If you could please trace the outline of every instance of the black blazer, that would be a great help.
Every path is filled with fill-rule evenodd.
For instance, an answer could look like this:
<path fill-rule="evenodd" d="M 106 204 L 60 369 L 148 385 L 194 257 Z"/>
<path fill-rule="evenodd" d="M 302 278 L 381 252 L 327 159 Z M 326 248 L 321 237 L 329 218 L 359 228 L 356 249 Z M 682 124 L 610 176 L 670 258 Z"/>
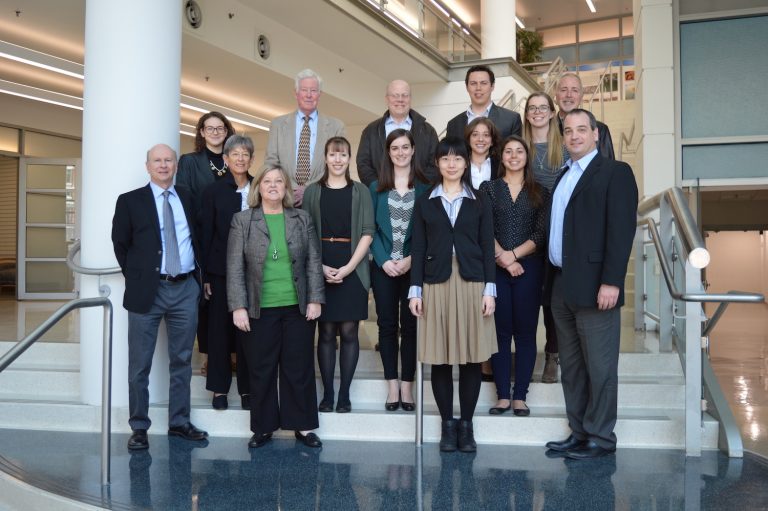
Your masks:
<path fill-rule="evenodd" d="M 226 276 L 227 241 L 233 215 L 241 211 L 241 194 L 237 192 L 237 186 L 231 173 L 227 173 L 222 179 L 211 184 L 203 191 L 202 202 L 200 246 L 201 250 L 200 261 L 201 265 L 204 269 L 204 282 L 210 282 L 208 275 Z M 253 179 L 249 176 L 249 180 Z"/>
<path fill-rule="evenodd" d="M 117 200 L 112 226 L 112 239 L 115 255 L 125 278 L 125 291 L 123 305 L 129 311 L 137 313 L 145 313 L 150 310 L 154 301 L 159 283 L 159 278 L 162 261 L 162 243 L 159 220 L 154 196 L 148 183 L 146 186 L 121 194 Z M 192 237 L 194 254 L 199 254 L 192 213 L 192 205 L 188 189 L 176 185 L 175 189 L 182 204 Z"/>
<path fill-rule="evenodd" d="M 198 227 L 201 221 L 202 199 L 202 194 L 206 187 L 215 182 L 213 175 L 210 168 L 210 163 L 205 149 L 200 152 L 188 153 L 181 156 L 178 165 L 178 170 L 175 181 L 176 184 L 184 186 L 191 193 L 192 207 L 193 205 L 192 215 L 198 223 Z"/>
<path fill-rule="evenodd" d="M 453 227 L 439 197 L 429 199 L 430 191 L 425 193 L 416 200 L 413 215 L 411 247 L 411 285 L 421 286 L 425 283 L 433 284 L 447 281 L 451 274 L 451 264 L 454 246 L 459 267 L 460 275 L 464 280 L 484 283 L 495 282 L 495 273 L 493 221 L 490 201 L 480 192 L 474 191 L 476 199 L 465 198 Z"/>
<path fill-rule="evenodd" d="M 601 284 L 617 286 L 620 290 L 617 306 L 624 305 L 624 283 L 630 254 L 636 229 L 638 192 L 633 172 L 628 164 L 606 158 L 598 152 L 576 185 L 565 212 L 563 224 L 563 264 L 562 271 L 564 300 L 570 307 L 596 308 L 598 291 Z M 549 303 L 554 272 L 548 258 L 544 292 L 545 303 Z M 558 179 L 553 188 L 552 197 L 563 177 L 567 170 Z"/>
<path fill-rule="evenodd" d="M 513 111 L 492 104 L 490 110 L 488 118 L 493 122 L 499 134 L 500 140 L 500 144 L 507 136 L 514 134 L 522 137 L 522 124 L 520 115 Z M 464 130 L 468 124 L 466 110 L 450 120 L 447 126 L 446 136 L 464 139 Z"/>

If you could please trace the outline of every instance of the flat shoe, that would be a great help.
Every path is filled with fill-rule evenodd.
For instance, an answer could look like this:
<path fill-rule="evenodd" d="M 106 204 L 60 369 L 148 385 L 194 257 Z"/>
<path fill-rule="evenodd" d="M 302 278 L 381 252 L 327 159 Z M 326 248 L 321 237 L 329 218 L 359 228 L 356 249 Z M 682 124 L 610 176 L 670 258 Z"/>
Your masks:
<path fill-rule="evenodd" d="M 223 395 L 214 396 L 212 400 L 212 405 L 213 409 L 218 410 L 226 410 L 228 407 L 228 400 L 226 394 L 221 394 Z"/>
<path fill-rule="evenodd" d="M 513 409 L 513 414 L 516 416 L 529 416 L 530 414 L 530 409 L 525 404 L 525 408 L 517 409 L 519 408 Z"/>
<path fill-rule="evenodd" d="M 339 401 L 336 406 L 336 412 L 339 413 L 347 413 L 351 412 L 352 409 L 350 401 L 344 402 Z"/>
<path fill-rule="evenodd" d="M 571 434 L 568 438 L 562 441 L 551 441 L 546 443 L 545 446 L 548 449 L 559 452 L 564 452 L 581 447 L 586 443 L 586 441 L 578 439 Z"/>
<path fill-rule="evenodd" d="M 489 409 L 489 414 L 492 415 L 500 415 L 505 413 L 511 409 L 511 404 L 506 407 L 493 407 Z"/>
<path fill-rule="evenodd" d="M 333 407 L 333 402 L 331 399 L 330 401 L 323 399 L 320 403 L 318 407 L 318 411 L 322 413 L 333 412 L 334 408 Z"/>
<path fill-rule="evenodd" d="M 314 432 L 310 432 L 305 435 L 301 435 L 300 431 L 295 431 L 295 438 L 306 446 L 312 448 L 318 448 L 322 447 L 322 443 L 318 436 Z"/>
<path fill-rule="evenodd" d="M 263 446 L 272 439 L 272 433 L 263 433 L 265 434 L 258 435 L 254 434 L 249 441 L 248 446 L 250 448 L 259 448 Z"/>
<path fill-rule="evenodd" d="M 588 459 L 600 457 L 615 453 L 615 448 L 611 449 L 604 448 L 600 446 L 593 441 L 590 440 L 579 447 L 569 450 L 565 453 L 565 457 L 576 460 Z"/>

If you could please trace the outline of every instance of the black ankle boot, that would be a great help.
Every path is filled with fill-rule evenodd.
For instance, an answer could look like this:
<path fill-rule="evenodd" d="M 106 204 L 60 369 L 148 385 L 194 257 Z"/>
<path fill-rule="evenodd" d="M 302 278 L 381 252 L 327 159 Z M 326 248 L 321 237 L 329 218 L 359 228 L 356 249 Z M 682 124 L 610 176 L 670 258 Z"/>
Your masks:
<path fill-rule="evenodd" d="M 457 448 L 457 419 L 442 420 L 442 431 L 440 443 L 440 451 L 445 452 L 454 452 Z"/>
<path fill-rule="evenodd" d="M 471 420 L 460 420 L 458 423 L 458 440 L 457 438 L 458 449 L 462 452 L 471 453 L 476 451 L 476 444 L 473 433 L 473 425 Z"/>

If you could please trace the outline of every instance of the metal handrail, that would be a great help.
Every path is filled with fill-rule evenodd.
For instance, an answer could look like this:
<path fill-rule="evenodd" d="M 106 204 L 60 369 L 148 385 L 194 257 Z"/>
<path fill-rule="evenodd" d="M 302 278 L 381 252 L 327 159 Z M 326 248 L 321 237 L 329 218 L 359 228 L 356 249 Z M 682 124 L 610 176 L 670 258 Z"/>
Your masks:
<path fill-rule="evenodd" d="M 111 372 L 112 350 L 112 330 L 113 310 L 111 300 L 105 296 L 100 297 L 75 299 L 63 305 L 41 324 L 21 340 L 0 358 L 0 373 L 4 370 L 72 310 L 84 308 L 99 307 L 104 307 L 104 316 L 103 331 L 104 339 L 101 416 L 102 420 L 101 447 L 102 452 L 101 461 L 101 485 L 108 485 L 110 480 L 110 446 L 111 424 Z"/>
<path fill-rule="evenodd" d="M 80 240 L 76 239 L 69 249 L 66 260 L 67 266 L 73 271 L 77 273 L 89 275 L 104 275 L 121 273 L 121 267 L 103 268 L 98 269 L 82 267 L 74 261 L 75 257 L 80 250 L 81 246 Z"/>
<path fill-rule="evenodd" d="M 623 160 L 623 150 L 626 146 L 628 153 L 633 153 L 636 151 L 630 151 L 630 146 L 634 137 L 636 123 L 633 121 L 628 137 L 623 130 L 620 135 L 619 156 L 619 160 Z"/>

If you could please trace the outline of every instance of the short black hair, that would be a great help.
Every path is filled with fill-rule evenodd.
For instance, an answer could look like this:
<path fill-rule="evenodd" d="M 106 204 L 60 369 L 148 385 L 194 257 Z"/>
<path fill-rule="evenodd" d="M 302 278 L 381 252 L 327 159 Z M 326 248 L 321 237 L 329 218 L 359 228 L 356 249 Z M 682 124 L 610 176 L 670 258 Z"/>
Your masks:
<path fill-rule="evenodd" d="M 490 79 L 491 85 L 495 85 L 495 75 L 489 66 L 485 65 L 474 65 L 467 70 L 465 77 L 465 86 L 469 85 L 468 84 L 470 74 L 476 72 L 484 72 L 488 73 Z"/>
<path fill-rule="evenodd" d="M 579 114 L 584 114 L 588 116 L 590 125 L 590 129 L 593 130 L 597 129 L 597 122 L 595 117 L 593 113 L 587 110 L 579 108 L 576 108 L 566 113 L 563 119 L 563 124 L 568 116 Z"/>

